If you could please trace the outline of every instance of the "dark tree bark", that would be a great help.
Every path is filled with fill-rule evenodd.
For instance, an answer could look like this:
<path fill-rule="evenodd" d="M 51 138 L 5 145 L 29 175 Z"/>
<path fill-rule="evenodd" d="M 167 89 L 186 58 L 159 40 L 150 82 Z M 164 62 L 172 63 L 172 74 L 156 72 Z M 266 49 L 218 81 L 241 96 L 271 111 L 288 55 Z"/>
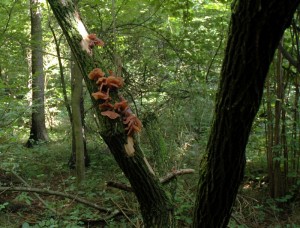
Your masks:
<path fill-rule="evenodd" d="M 238 189 L 243 177 L 245 162 L 245 148 L 247 143 L 253 120 L 259 108 L 263 92 L 264 84 L 267 73 L 277 47 L 284 31 L 290 24 L 292 16 L 300 1 L 274 0 L 263 1 L 257 0 L 236 0 L 232 5 L 232 13 L 226 50 L 221 73 L 221 79 L 217 96 L 214 120 L 207 147 L 207 155 L 202 161 L 201 165 L 199 185 L 194 214 L 194 220 L 193 227 L 202 227 L 209 228 L 226 227 L 230 218 L 232 205 L 233 205 Z"/>
<path fill-rule="evenodd" d="M 282 160 L 278 159 L 279 158 L 284 155 L 284 150 L 283 152 L 284 147 L 283 140 L 285 136 L 282 134 L 284 121 L 283 123 L 282 121 L 284 109 L 283 107 L 284 97 L 284 82 L 282 64 L 282 54 L 279 50 L 277 53 L 276 66 L 276 94 L 274 122 L 274 146 L 273 159 L 274 163 L 272 172 L 274 183 L 273 181 L 274 186 L 269 188 L 275 191 L 270 195 L 275 198 L 283 197 L 286 193 L 286 186 L 283 184 L 286 179 L 285 173 L 281 170 L 284 165 Z M 275 161 L 274 158 L 277 158 Z M 282 45 L 282 41 L 281 43 L 280 45 Z"/>
<path fill-rule="evenodd" d="M 45 120 L 44 97 L 44 83 L 43 60 L 42 32 L 41 17 L 41 10 L 39 4 L 40 4 L 39 0 L 30 0 L 31 24 L 31 30 L 32 64 L 32 122 L 29 139 L 27 143 L 27 147 L 32 147 L 33 144 L 39 141 L 48 141 L 49 139 L 45 125 Z"/>
<path fill-rule="evenodd" d="M 92 98 L 102 128 L 98 130 L 107 144 L 115 159 L 128 179 L 140 205 L 141 212 L 144 220 L 145 227 L 174 227 L 173 207 L 166 193 L 164 192 L 158 179 L 151 171 L 147 165 L 143 154 L 136 139 L 130 140 L 125 133 L 122 121 L 118 120 L 110 120 L 100 115 L 98 107 L 99 104 Z M 96 50 L 93 50 L 93 56 L 87 53 L 90 51 L 82 47 L 82 41 L 86 40 L 88 34 L 72 1 L 70 0 L 48 0 L 51 7 L 57 20 L 60 25 L 72 51 L 85 81 L 87 87 L 90 93 L 97 91 L 97 87 L 93 81 L 88 79 L 87 74 L 96 67 L 101 67 L 101 59 L 98 55 Z M 110 96 L 115 100 L 117 96 L 116 91 L 111 91 Z M 135 151 L 131 155 L 127 151 Z"/>
<path fill-rule="evenodd" d="M 273 149 L 274 141 L 274 125 L 273 127 L 274 116 L 272 110 L 272 105 L 271 100 L 272 102 L 271 89 L 271 84 L 272 78 L 268 77 L 266 84 L 266 96 L 267 114 L 266 129 L 265 127 L 266 134 L 266 138 L 267 146 L 266 144 L 267 162 L 267 166 L 269 182 L 269 193 L 272 198 L 274 195 L 274 174 L 273 176 L 274 159 L 273 161 L 274 155 Z"/>

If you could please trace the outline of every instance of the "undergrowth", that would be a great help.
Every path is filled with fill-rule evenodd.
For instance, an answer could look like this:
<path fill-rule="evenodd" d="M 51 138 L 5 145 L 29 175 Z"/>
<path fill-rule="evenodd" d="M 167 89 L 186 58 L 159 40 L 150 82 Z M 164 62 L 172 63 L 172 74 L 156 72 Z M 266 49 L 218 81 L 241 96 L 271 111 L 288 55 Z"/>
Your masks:
<path fill-rule="evenodd" d="M 70 154 L 70 142 L 67 137 L 60 137 L 63 133 L 53 132 L 51 143 L 42 143 L 30 149 L 23 146 L 24 142 L 15 140 L 0 146 L 0 187 L 25 186 L 24 180 L 29 187 L 52 190 L 70 194 L 74 196 L 83 198 L 108 210 L 111 213 L 105 213 L 84 204 L 79 203 L 74 200 L 63 197 L 39 194 L 44 203 L 31 192 L 0 191 L 0 227 L 6 228 L 23 227 L 68 227 L 72 228 L 81 227 L 139 227 L 143 226 L 138 204 L 133 193 L 105 186 L 108 181 L 113 181 L 130 185 L 109 151 L 99 138 L 89 137 L 88 150 L 91 160 L 90 166 L 86 171 L 85 183 L 79 188 L 76 184 L 75 171 L 69 169 L 67 164 Z M 300 211 L 299 200 L 286 206 L 286 210 L 279 208 L 277 204 L 268 197 L 268 184 L 264 172 L 258 172 L 254 167 L 262 165 L 252 161 L 247 167 L 245 180 L 239 192 L 233 212 L 229 227 L 300 227 Z M 175 217 L 178 227 L 190 227 L 192 223 L 193 206 L 197 187 L 197 170 L 195 174 L 179 177 L 165 186 L 166 191 L 174 203 L 175 211 Z M 170 158 L 168 169 L 175 164 L 181 168 L 197 168 L 199 160 L 195 151 L 196 146 L 192 141 L 187 145 L 183 145 L 180 150 L 182 154 L 177 161 Z M 155 165 L 154 158 L 149 157 L 150 163 Z M 145 146 L 146 155 L 150 153 Z M 164 172 L 168 172 L 167 168 Z"/>

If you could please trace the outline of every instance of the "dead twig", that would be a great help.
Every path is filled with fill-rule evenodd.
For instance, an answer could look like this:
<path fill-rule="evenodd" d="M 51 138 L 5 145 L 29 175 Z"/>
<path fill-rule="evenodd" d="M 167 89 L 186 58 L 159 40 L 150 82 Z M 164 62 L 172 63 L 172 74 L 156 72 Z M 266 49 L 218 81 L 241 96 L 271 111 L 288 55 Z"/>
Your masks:
<path fill-rule="evenodd" d="M 133 227 L 137 227 L 127 215 L 124 211 L 119 204 L 118 204 L 112 199 L 110 199 L 113 203 L 114 204 L 118 207 L 121 212 L 126 218 L 133 226 Z"/>
<path fill-rule="evenodd" d="M 47 209 L 51 210 L 54 214 L 58 214 L 59 213 L 47 204 L 49 203 L 47 203 L 35 192 L 33 193 L 36 197 Z M 11 171 L 12 174 L 16 176 L 19 180 L 29 188 L 31 187 L 23 178 L 13 171 Z"/>
<path fill-rule="evenodd" d="M 9 187 L 0 187 L 0 191 L 4 191 L 2 192 L 8 191 L 27 192 L 32 192 L 49 195 L 53 195 L 71 199 L 78 202 L 86 205 L 98 210 L 102 212 L 109 213 L 116 213 L 116 211 L 112 211 L 112 210 L 101 207 L 100 206 L 96 204 L 79 197 L 66 193 L 55 191 L 44 189 L 35 188 L 23 187 L 16 187 L 13 186 Z"/>

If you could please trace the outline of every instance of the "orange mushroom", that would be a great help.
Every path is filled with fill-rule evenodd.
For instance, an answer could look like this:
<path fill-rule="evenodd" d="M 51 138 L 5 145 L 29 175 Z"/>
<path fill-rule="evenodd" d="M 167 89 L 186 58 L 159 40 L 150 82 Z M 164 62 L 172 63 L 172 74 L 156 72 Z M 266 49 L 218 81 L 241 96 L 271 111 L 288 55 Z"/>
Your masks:
<path fill-rule="evenodd" d="M 105 102 L 99 105 L 100 110 L 104 110 L 102 111 L 109 110 L 113 110 L 114 109 L 114 105 L 112 105 L 112 104 L 108 102 L 108 100 L 105 101 Z"/>
<path fill-rule="evenodd" d="M 116 112 L 107 110 L 108 111 L 105 111 L 101 112 L 101 115 L 106 116 L 111 119 L 115 119 L 121 116 L 117 113 Z"/>
<path fill-rule="evenodd" d="M 134 114 L 131 114 L 126 117 L 126 118 L 123 122 L 123 123 L 128 126 L 124 129 L 127 131 L 127 135 L 132 135 L 136 132 L 140 132 L 142 127 L 142 123 L 141 122 Z"/>
<path fill-rule="evenodd" d="M 101 100 L 106 100 L 110 99 L 109 94 L 101 92 L 102 91 L 98 91 L 94 93 L 92 93 L 92 95 L 96 100 L 103 99 Z"/>
<path fill-rule="evenodd" d="M 97 81 L 96 80 L 96 84 L 100 85 L 101 90 L 104 84 L 107 88 L 121 88 L 124 84 L 123 78 L 119 77 L 111 76 L 107 76 L 109 77 L 99 77 Z"/>
<path fill-rule="evenodd" d="M 109 88 L 114 88 L 112 87 L 119 88 L 123 87 L 124 83 L 124 81 L 122 77 L 110 76 L 108 76 L 106 82 L 106 83 Z"/>
<path fill-rule="evenodd" d="M 95 35 L 97 34 L 89 34 L 88 37 L 90 40 L 89 47 L 92 48 L 95 46 L 99 46 L 103 47 L 104 46 L 104 42 Z"/>
<path fill-rule="evenodd" d="M 88 76 L 89 78 L 89 79 L 93 80 L 97 79 L 102 78 L 106 75 L 105 74 L 102 70 L 101 68 L 96 68 L 94 69 L 90 72 Z"/>
<path fill-rule="evenodd" d="M 126 111 L 129 107 L 128 105 L 128 101 L 123 98 L 121 98 L 121 101 L 114 104 L 114 109 L 118 112 L 122 113 Z"/>

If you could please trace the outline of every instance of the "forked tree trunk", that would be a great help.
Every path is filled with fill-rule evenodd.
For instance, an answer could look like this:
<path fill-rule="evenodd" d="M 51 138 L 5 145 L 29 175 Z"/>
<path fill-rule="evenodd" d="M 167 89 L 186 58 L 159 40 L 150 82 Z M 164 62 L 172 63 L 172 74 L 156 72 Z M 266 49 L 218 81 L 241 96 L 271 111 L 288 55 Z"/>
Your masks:
<path fill-rule="evenodd" d="M 251 0 L 236 0 L 234 6 L 227 48 L 222 70 L 222 75 L 215 113 L 215 118 L 207 148 L 208 154 L 202 163 L 201 168 L 199 186 L 194 216 L 194 227 L 226 227 L 229 220 L 232 206 L 240 183 L 242 179 L 245 162 L 245 148 L 255 114 L 257 113 L 262 95 L 264 81 L 275 50 L 284 30 L 288 25 L 299 1 L 273 0 L 267 1 Z M 122 123 L 110 121 L 98 115 L 103 127 L 101 134 L 114 156 L 119 165 L 129 180 L 140 204 L 143 219 L 146 227 L 170 227 L 174 226 L 173 209 L 171 203 L 155 177 L 148 169 L 139 146 L 135 141 L 134 147 L 135 151 L 133 156 L 127 156 L 124 146 L 127 142 Z M 52 9 L 65 34 L 84 76 L 88 89 L 92 92 L 96 90 L 95 86 L 86 76 L 95 66 L 92 58 L 82 51 L 79 43 L 87 34 L 78 32 L 80 22 L 71 0 L 49 0 Z M 93 56 L 96 63 L 100 62 L 99 56 Z"/>
<path fill-rule="evenodd" d="M 235 0 L 232 5 L 232 13 L 226 50 L 221 73 L 221 79 L 217 96 L 215 112 L 213 124 L 207 148 L 207 156 L 202 160 L 200 174 L 200 178 L 195 208 L 193 227 L 217 228 L 222 227 L 226 227 L 230 218 L 232 206 L 235 200 L 238 189 L 243 177 L 245 162 L 245 148 L 247 143 L 253 120 L 259 108 L 263 92 L 264 84 L 265 79 L 276 48 L 285 29 L 289 26 L 292 17 L 299 3 L 299 0 L 292 1 L 282 0 L 270 0 L 266 1 L 254 0 Z"/>
<path fill-rule="evenodd" d="M 43 54 L 42 33 L 41 16 L 40 0 L 30 0 L 31 24 L 31 37 L 32 59 L 32 117 L 32 121 L 29 139 L 27 143 L 27 147 L 32 147 L 35 142 L 42 141 L 48 141 L 49 139 L 46 129 L 45 124 L 45 119 L 44 96 L 44 83 L 43 60 Z"/>
<path fill-rule="evenodd" d="M 101 115 L 98 108 L 98 103 L 92 98 L 102 128 L 98 130 L 107 144 L 120 167 L 128 179 L 138 200 L 143 218 L 145 227 L 174 227 L 173 207 L 167 195 L 162 188 L 157 177 L 152 174 L 146 163 L 142 152 L 137 142 L 133 140 L 135 153 L 129 156 L 125 149 L 126 144 L 128 147 L 129 142 L 124 130 L 123 122 L 119 121 L 109 120 Z M 96 67 L 101 67 L 101 58 L 97 55 L 97 51 L 93 49 L 93 58 L 84 50 L 80 44 L 82 40 L 87 38 L 87 32 L 72 1 L 70 0 L 48 0 L 56 18 L 62 29 L 71 48 L 78 65 L 83 76 L 88 89 L 90 93 L 97 91 L 97 87 L 93 81 L 89 80 L 87 76 L 90 71 Z M 110 92 L 111 97 L 117 97 L 116 92 Z"/>

